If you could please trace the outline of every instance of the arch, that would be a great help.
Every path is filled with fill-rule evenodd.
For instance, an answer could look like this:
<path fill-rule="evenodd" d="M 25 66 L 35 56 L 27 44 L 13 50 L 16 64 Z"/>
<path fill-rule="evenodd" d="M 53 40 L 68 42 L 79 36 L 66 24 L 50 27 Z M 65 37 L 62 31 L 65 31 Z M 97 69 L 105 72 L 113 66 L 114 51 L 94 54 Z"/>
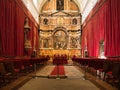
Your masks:
<path fill-rule="evenodd" d="M 45 18 L 43 20 L 44 25 L 47 25 L 48 24 L 48 20 L 49 19 Z"/>
<path fill-rule="evenodd" d="M 42 9 L 46 3 L 50 1 L 51 0 L 42 0 L 39 5 L 39 13 L 41 13 Z M 82 8 L 80 7 L 82 7 L 81 3 L 78 2 L 78 0 L 70 0 L 74 2 L 79 9 L 79 12 L 83 11 L 81 10 Z"/>
<path fill-rule="evenodd" d="M 75 25 L 77 24 L 77 19 L 75 18 L 72 20 L 72 24 Z"/>
<path fill-rule="evenodd" d="M 66 28 L 61 26 L 62 27 L 56 27 L 53 32 L 53 34 L 58 31 L 62 31 L 61 30 L 65 32 L 66 34 L 67 35 L 68 35 L 67 32 Z"/>

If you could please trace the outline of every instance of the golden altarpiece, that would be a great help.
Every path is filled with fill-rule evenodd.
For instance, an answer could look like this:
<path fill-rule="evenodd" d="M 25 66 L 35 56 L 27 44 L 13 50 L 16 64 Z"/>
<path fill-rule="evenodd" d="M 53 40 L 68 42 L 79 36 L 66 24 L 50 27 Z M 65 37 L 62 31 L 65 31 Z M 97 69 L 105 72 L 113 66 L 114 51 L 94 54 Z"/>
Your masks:
<path fill-rule="evenodd" d="M 39 40 L 39 55 L 48 55 L 52 56 L 56 54 L 61 55 L 66 55 L 70 57 L 74 55 L 81 56 L 81 16 L 80 11 L 74 1 L 70 0 L 48 0 L 43 6 L 40 12 L 41 12 L 39 17 L 40 23 Z"/>

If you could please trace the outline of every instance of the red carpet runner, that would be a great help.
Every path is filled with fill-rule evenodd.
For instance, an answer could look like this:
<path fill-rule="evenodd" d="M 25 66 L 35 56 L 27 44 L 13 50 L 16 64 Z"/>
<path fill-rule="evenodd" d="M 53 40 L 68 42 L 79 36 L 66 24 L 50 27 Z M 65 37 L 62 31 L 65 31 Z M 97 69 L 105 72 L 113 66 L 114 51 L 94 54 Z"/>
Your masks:
<path fill-rule="evenodd" d="M 50 77 L 65 77 L 65 73 L 64 66 L 62 65 L 58 65 L 60 66 L 56 66 L 53 70 L 50 75 Z"/>

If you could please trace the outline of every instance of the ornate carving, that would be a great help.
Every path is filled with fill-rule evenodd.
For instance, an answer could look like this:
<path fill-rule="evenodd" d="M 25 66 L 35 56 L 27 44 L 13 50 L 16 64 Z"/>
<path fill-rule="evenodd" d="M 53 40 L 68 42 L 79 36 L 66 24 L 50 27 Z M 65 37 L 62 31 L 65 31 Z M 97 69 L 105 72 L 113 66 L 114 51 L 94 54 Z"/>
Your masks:
<path fill-rule="evenodd" d="M 29 22 L 28 18 L 25 18 L 24 25 L 24 29 L 26 30 L 30 30 Z"/>
<path fill-rule="evenodd" d="M 26 49 L 31 48 L 31 42 L 28 38 L 28 33 L 30 30 L 29 22 L 28 18 L 26 18 L 24 24 L 24 33 L 25 37 L 24 48 Z"/>
<path fill-rule="evenodd" d="M 64 0 L 57 0 L 57 10 L 64 10 Z"/>
<path fill-rule="evenodd" d="M 75 25 L 77 24 L 77 19 L 75 18 L 72 20 L 72 24 Z"/>
<path fill-rule="evenodd" d="M 53 38 L 54 40 L 53 41 L 54 49 L 66 49 L 67 47 L 67 35 L 65 31 L 62 30 L 58 30 L 54 33 Z"/>
<path fill-rule="evenodd" d="M 43 24 L 47 25 L 48 23 L 48 19 L 46 17 L 43 21 Z"/>
<path fill-rule="evenodd" d="M 71 48 L 80 48 L 80 37 L 71 37 Z"/>

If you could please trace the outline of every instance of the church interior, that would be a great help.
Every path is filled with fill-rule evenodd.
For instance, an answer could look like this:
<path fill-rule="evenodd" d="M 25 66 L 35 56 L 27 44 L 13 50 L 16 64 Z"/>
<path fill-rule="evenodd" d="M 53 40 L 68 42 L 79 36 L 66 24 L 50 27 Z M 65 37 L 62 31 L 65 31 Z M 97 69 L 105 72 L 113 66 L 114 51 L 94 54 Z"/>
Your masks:
<path fill-rule="evenodd" d="M 119 41 L 120 33 L 120 0 L 0 0 L 0 90 L 119 90 L 120 88 L 120 39 Z"/>

